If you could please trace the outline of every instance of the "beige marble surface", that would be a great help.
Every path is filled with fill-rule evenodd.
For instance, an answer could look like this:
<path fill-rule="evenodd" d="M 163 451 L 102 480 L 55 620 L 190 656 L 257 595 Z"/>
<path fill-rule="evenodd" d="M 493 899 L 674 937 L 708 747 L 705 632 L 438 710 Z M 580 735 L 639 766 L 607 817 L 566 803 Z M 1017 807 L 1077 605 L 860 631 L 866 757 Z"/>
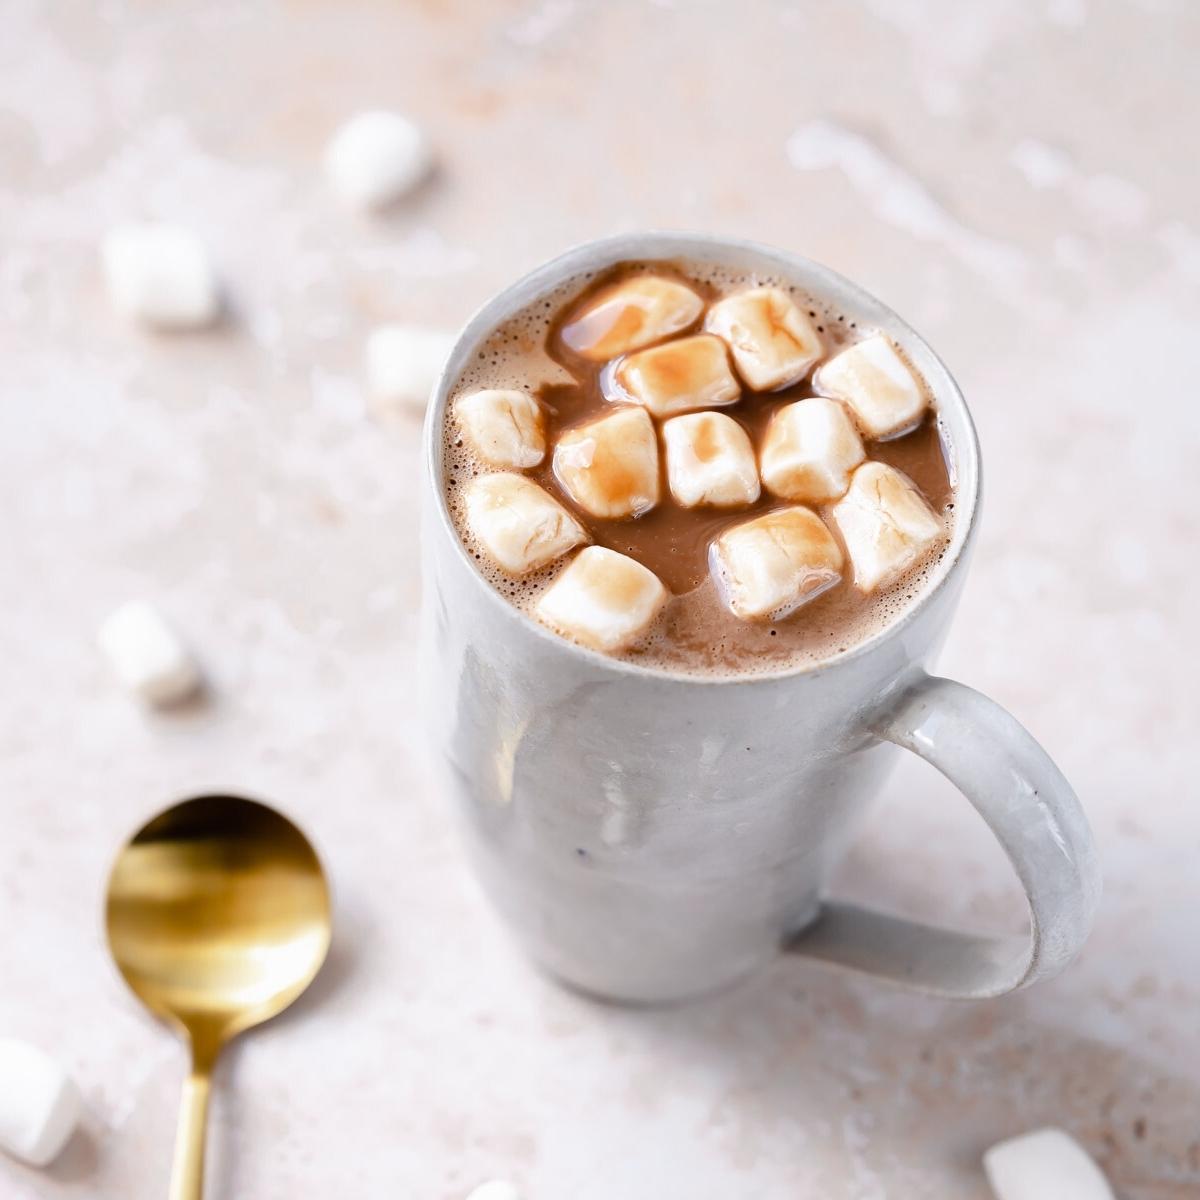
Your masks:
<path fill-rule="evenodd" d="M 340 926 L 330 968 L 296 1012 L 240 1046 L 223 1065 L 214 1119 L 211 1196 L 260 1200 L 389 1195 L 454 1200 L 484 1177 L 511 1175 L 533 1200 L 778 1198 L 984 1200 L 978 1155 L 990 1141 L 1048 1121 L 1066 1125 L 1096 1153 L 1128 1200 L 1200 1195 L 1200 795 L 1196 786 L 1200 256 L 1200 199 L 1194 143 L 1200 10 L 1188 0 L 802 3 L 526 0 L 403 3 L 95 4 L 2 0 L 0 16 L 0 1033 L 40 1040 L 70 1064 L 87 1095 L 87 1129 L 44 1174 L 0 1158 L 1 1200 L 120 1200 L 164 1194 L 182 1052 L 130 999 L 108 965 L 98 921 L 106 868 L 121 837 L 164 800 L 215 785 L 272 796 L 311 829 L 335 878 Z M 543 983 L 513 953 L 462 870 L 442 800 L 425 772 L 414 671 L 416 420 L 369 421 L 359 380 L 363 336 L 381 318 L 413 318 L 453 326 L 496 287 L 568 243 L 646 224 L 725 231 L 792 247 L 854 276 L 911 318 L 959 374 L 986 448 L 987 512 L 973 575 L 942 668 L 1010 705 L 1058 758 L 1095 820 L 1108 886 L 1090 947 L 1062 979 L 1015 998 L 974 1006 L 930 1001 L 790 961 L 717 1001 L 663 1014 L 601 1009 Z M 903 769 L 845 870 L 844 889 L 946 917 L 1004 923 L 1015 917 L 1013 887 L 994 848 L 946 784 L 916 765 Z M 113 317 L 101 291 L 94 245 L 110 223 L 149 214 L 193 224 L 212 244 L 232 298 L 225 326 L 200 337 L 149 338 Z M 318 157 L 339 119 L 379 104 L 406 108 L 428 123 L 443 162 L 437 182 L 380 221 L 348 216 L 326 194 Z M 171 716 L 146 715 L 115 687 L 92 647 L 98 620 L 134 594 L 158 600 L 195 642 L 214 685 L 209 703 Z"/>

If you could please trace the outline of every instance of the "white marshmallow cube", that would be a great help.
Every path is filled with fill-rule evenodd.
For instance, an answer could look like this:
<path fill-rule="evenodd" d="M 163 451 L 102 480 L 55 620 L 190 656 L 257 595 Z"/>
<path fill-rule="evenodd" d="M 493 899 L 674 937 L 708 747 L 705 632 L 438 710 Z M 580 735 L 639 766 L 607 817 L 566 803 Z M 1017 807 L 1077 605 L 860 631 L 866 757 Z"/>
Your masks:
<path fill-rule="evenodd" d="M 1059 1128 L 1045 1128 L 1000 1143 L 990 1148 L 983 1157 L 984 1169 L 997 1200 L 1113 1200 L 1113 1193 L 1100 1168 L 1076 1140 Z"/>
<path fill-rule="evenodd" d="M 433 165 L 433 155 L 430 143 L 423 129 L 406 115 L 389 111 L 366 111 L 351 118 L 337 131 L 326 150 L 325 165 L 328 177 L 337 194 L 349 204 L 365 209 L 379 208 L 412 191 L 429 175 Z"/>
<path fill-rule="evenodd" d="M 787 293 L 776 287 L 758 287 L 732 295 L 713 304 L 706 320 L 706 328 L 729 344 L 740 377 L 754 391 L 771 391 L 799 382 L 824 353 L 821 339 L 808 317 Z"/>
<path fill-rule="evenodd" d="M 123 685 L 148 703 L 158 706 L 166 706 L 182 701 L 199 689 L 202 679 L 198 664 L 184 643 L 157 609 L 145 602 L 131 601 L 119 607 L 103 622 L 98 633 L 98 643 Z"/>
<path fill-rule="evenodd" d="M 843 552 L 819 516 L 802 505 L 775 510 L 727 530 L 711 545 L 710 554 L 712 572 L 732 612 L 743 619 L 781 619 L 839 582 L 843 565 Z"/>
<path fill-rule="evenodd" d="M 507 1181 L 493 1180 L 482 1184 L 471 1191 L 466 1200 L 522 1200 L 521 1194 L 515 1186 Z"/>
<path fill-rule="evenodd" d="M 367 383 L 374 411 L 383 415 L 405 407 L 423 412 L 456 339 L 451 334 L 426 326 L 397 324 L 381 326 L 369 335 L 366 348 L 366 365 Z"/>
<path fill-rule="evenodd" d="M 616 380 L 622 390 L 656 417 L 662 419 L 689 411 L 732 404 L 738 400 L 742 389 L 730 368 L 725 344 L 715 336 L 703 334 L 667 342 L 661 345 L 634 353 L 621 360 L 615 371 Z"/>
<path fill-rule="evenodd" d="M 56 1061 L 37 1047 L 16 1039 L 0 1038 L 0 1149 L 34 1166 L 46 1166 L 54 1160 L 66 1145 L 79 1122 L 82 1111 L 82 1099 L 75 1083 Z"/>
<path fill-rule="evenodd" d="M 219 316 L 220 290 L 206 245 L 188 228 L 162 223 L 122 225 L 111 230 L 103 239 L 100 250 L 102 268 L 110 300 L 120 312 L 150 327 L 163 330 L 187 330 L 209 325 Z"/>
<path fill-rule="evenodd" d="M 848 488 L 850 472 L 864 460 L 865 454 L 861 440 L 845 411 L 838 402 L 822 397 L 813 397 L 785 406 L 774 415 L 764 440 L 761 452 L 762 479 L 769 492 L 782 498 L 808 504 L 820 504 L 840 497 Z"/>
<path fill-rule="evenodd" d="M 537 602 L 536 611 L 541 620 L 558 632 L 590 648 L 611 653 L 627 648 L 646 632 L 668 601 L 670 593 L 654 573 L 633 559 L 604 547 L 590 546 L 580 552 Z"/>
<path fill-rule="evenodd" d="M 698 294 L 679 282 L 655 275 L 637 275 L 603 288 L 570 313 L 560 330 L 560 336 L 565 345 L 577 354 L 594 361 L 604 361 L 643 347 L 686 330 L 699 319 L 703 310 L 703 302 Z"/>
<path fill-rule="evenodd" d="M 535 398 L 520 390 L 486 389 L 463 396 L 455 403 L 454 414 L 465 440 L 483 461 L 493 466 L 516 469 L 526 469 L 539 465 L 545 454 L 544 417 L 540 406 Z"/>
<path fill-rule="evenodd" d="M 891 342 L 885 337 L 877 335 L 856 343 L 833 357 L 818 369 L 814 382 L 818 391 L 843 401 L 850 407 L 863 434 L 870 439 L 883 440 L 903 435 L 919 424 L 928 404 L 925 391 Z"/>
<path fill-rule="evenodd" d="M 869 460 L 855 471 L 846 494 L 831 510 L 831 516 L 841 534 L 853 566 L 855 587 L 866 594 L 890 585 L 925 558 L 944 534 L 943 525 L 914 484 L 902 473 L 886 464 Z"/>
<path fill-rule="evenodd" d="M 570 429 L 562 434 L 555 449 L 553 463 L 555 475 L 574 501 L 593 517 L 615 519 L 638 515 L 656 506 L 660 496 L 658 445 L 654 425 L 644 408 L 631 406 L 617 408 L 612 413 Z"/>
<path fill-rule="evenodd" d="M 744 429 L 729 416 L 718 412 L 700 412 L 669 419 L 662 427 L 669 487 L 674 498 L 682 507 L 691 508 L 703 505 L 715 507 L 739 507 L 754 503 L 760 495 L 760 483 L 753 447 Z"/>
<path fill-rule="evenodd" d="M 468 526 L 482 547 L 504 571 L 516 576 L 525 575 L 552 562 L 576 546 L 590 540 L 576 519 L 550 494 L 530 479 L 513 473 L 500 473 L 481 477 L 473 481 L 466 490 L 464 499 Z"/>

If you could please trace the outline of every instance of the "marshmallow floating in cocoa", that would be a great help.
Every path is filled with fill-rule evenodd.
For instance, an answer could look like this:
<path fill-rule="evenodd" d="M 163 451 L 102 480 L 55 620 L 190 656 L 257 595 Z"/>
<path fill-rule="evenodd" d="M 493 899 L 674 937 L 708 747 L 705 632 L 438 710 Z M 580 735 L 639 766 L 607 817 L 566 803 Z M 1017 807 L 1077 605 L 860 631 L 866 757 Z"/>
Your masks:
<path fill-rule="evenodd" d="M 560 337 L 568 348 L 585 358 L 601 362 L 638 349 L 686 330 L 697 322 L 703 310 L 703 302 L 698 294 L 683 284 L 662 276 L 636 275 L 603 288 L 571 312 L 560 329 Z"/>
<path fill-rule="evenodd" d="M 454 414 L 464 438 L 480 459 L 492 466 L 516 469 L 527 469 L 538 465 L 544 457 L 546 448 L 543 413 L 537 400 L 526 392 L 512 389 L 485 389 L 465 395 L 455 403 Z"/>
<path fill-rule="evenodd" d="M 554 473 L 571 498 L 591 516 L 599 518 L 622 518 L 640 515 L 657 505 L 660 497 L 658 442 L 654 425 L 646 411 L 639 406 L 622 406 L 607 414 L 565 431 L 555 447 L 553 459 Z"/>
<path fill-rule="evenodd" d="M 627 396 L 645 407 L 655 417 L 661 419 L 695 410 L 730 405 L 738 400 L 742 390 L 730 368 L 727 349 L 720 339 L 711 335 L 702 334 L 678 339 L 629 355 L 621 360 L 615 370 L 616 382 Z"/>
<path fill-rule="evenodd" d="M 818 391 L 847 403 L 865 437 L 876 440 L 890 439 L 907 433 L 920 423 L 928 403 L 926 393 L 904 360 L 886 337 L 877 335 L 855 343 L 830 359 L 818 369 L 814 382 Z"/>
<path fill-rule="evenodd" d="M 653 572 L 633 559 L 604 547 L 590 546 L 580 552 L 539 599 L 536 611 L 541 620 L 558 632 L 590 648 L 610 653 L 625 649 L 645 634 L 669 599 L 667 589 Z"/>
<path fill-rule="evenodd" d="M 844 555 L 835 539 L 818 515 L 802 505 L 778 509 L 730 528 L 713 542 L 710 552 L 712 572 L 732 612 L 743 619 L 781 619 L 840 581 Z"/>
<path fill-rule="evenodd" d="M 687 509 L 700 506 L 723 507 L 740 507 L 754 503 L 760 495 L 760 485 L 753 447 L 744 429 L 729 416 L 718 412 L 699 412 L 673 418 L 665 422 L 662 428 L 669 487 L 676 502 Z"/>
<path fill-rule="evenodd" d="M 823 347 L 819 334 L 806 314 L 786 292 L 776 287 L 758 287 L 734 294 L 715 303 L 708 312 L 704 327 L 728 343 L 738 372 L 747 386 L 756 391 L 771 391 L 800 382 L 822 355 Z"/>
<path fill-rule="evenodd" d="M 483 549 L 506 572 L 515 576 L 525 575 L 549 564 L 589 538 L 577 520 L 554 497 L 533 481 L 515 473 L 498 473 L 484 476 L 473 481 L 465 492 L 466 524 Z"/>
<path fill-rule="evenodd" d="M 771 493 L 784 499 L 810 504 L 818 504 L 839 498 L 848 488 L 850 472 L 865 458 L 863 445 L 851 421 L 839 403 L 823 397 L 811 397 L 783 407 L 774 415 L 763 442 L 760 459 L 763 483 Z"/>
<path fill-rule="evenodd" d="M 845 496 L 831 509 L 831 516 L 840 533 L 853 567 L 854 586 L 864 593 L 871 593 L 894 582 L 924 559 L 943 535 L 943 525 L 914 484 L 903 473 L 884 463 L 869 460 L 856 469 Z"/>

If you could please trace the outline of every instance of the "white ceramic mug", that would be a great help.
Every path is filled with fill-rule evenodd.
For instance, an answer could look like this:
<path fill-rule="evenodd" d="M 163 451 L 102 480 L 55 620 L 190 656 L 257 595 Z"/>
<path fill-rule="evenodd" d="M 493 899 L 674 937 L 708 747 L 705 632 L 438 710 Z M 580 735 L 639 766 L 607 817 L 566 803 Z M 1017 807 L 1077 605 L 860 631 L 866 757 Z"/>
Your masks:
<path fill-rule="evenodd" d="M 1079 950 L 1091 926 L 1100 888 L 1095 848 L 1081 806 L 1060 771 L 1027 732 L 991 699 L 925 671 L 943 641 L 962 585 L 979 517 L 980 469 L 977 439 L 960 390 L 933 351 L 888 308 L 830 270 L 788 253 L 725 238 L 646 232 L 585 244 L 529 274 L 483 306 L 462 331 L 431 403 L 426 425 L 423 536 L 425 678 L 435 741 L 483 886 L 536 963 L 573 987 L 620 1001 L 656 1002 L 685 998 L 724 986 L 769 961 L 782 949 L 947 995 L 986 998 L 1060 972 Z M 440 431 L 449 390 L 464 364 L 496 325 L 567 280 L 623 261 L 679 260 L 720 263 L 787 279 L 903 344 L 933 391 L 956 482 L 956 519 L 951 545 L 916 603 L 881 631 L 815 667 L 766 675 L 697 678 L 622 662 L 571 644 L 512 606 L 483 579 L 455 532 L 445 502 Z M 1024 887 L 1031 915 L 1027 936 L 993 936 L 949 930 L 825 898 L 826 882 L 900 747 L 925 759 L 956 784 L 998 838 Z"/>

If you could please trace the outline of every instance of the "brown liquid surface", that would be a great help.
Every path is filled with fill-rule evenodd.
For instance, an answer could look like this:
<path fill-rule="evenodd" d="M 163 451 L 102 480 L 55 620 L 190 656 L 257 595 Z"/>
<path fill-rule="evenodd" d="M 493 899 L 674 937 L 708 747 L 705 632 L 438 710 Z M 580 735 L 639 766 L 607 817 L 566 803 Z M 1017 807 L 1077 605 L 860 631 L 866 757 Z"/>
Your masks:
<path fill-rule="evenodd" d="M 765 492 L 754 505 L 733 509 L 684 509 L 673 501 L 666 479 L 665 456 L 660 454 L 661 503 L 636 519 L 603 520 L 581 511 L 557 481 L 552 468 L 553 446 L 564 430 L 614 410 L 601 388 L 604 365 L 572 353 L 558 333 L 563 319 L 586 294 L 634 272 L 675 276 L 701 294 L 707 304 L 731 292 L 765 282 L 785 287 L 815 320 L 829 356 L 873 331 L 858 328 L 852 314 L 831 312 L 783 280 L 704 267 L 629 264 L 565 286 L 500 327 L 464 371 L 450 399 L 480 387 L 521 387 L 538 397 L 545 411 L 548 453 L 542 465 L 526 473 L 576 514 L 598 544 L 631 556 L 654 571 L 674 595 L 671 604 L 647 639 L 618 657 L 668 669 L 695 673 L 750 674 L 810 665 L 842 651 L 875 632 L 910 605 L 944 551 L 945 542 L 909 576 L 871 596 L 864 596 L 851 585 L 849 563 L 843 581 L 780 622 L 747 622 L 729 612 L 709 574 L 708 547 L 723 530 L 787 503 Z M 953 491 L 936 410 L 931 409 L 917 430 L 888 442 L 864 441 L 867 457 L 890 464 L 907 475 L 946 522 L 948 539 L 953 513 Z M 458 502 L 458 488 L 489 469 L 473 462 L 457 438 L 451 417 L 446 432 L 447 499 L 461 536 L 499 592 L 527 610 L 564 564 L 559 563 L 522 580 L 513 580 L 490 568 L 485 554 L 475 551 Z M 768 395 L 744 390 L 739 402 L 718 409 L 743 425 L 757 449 L 776 410 L 815 393 L 807 381 Z M 825 518 L 829 505 L 816 509 Z"/>

